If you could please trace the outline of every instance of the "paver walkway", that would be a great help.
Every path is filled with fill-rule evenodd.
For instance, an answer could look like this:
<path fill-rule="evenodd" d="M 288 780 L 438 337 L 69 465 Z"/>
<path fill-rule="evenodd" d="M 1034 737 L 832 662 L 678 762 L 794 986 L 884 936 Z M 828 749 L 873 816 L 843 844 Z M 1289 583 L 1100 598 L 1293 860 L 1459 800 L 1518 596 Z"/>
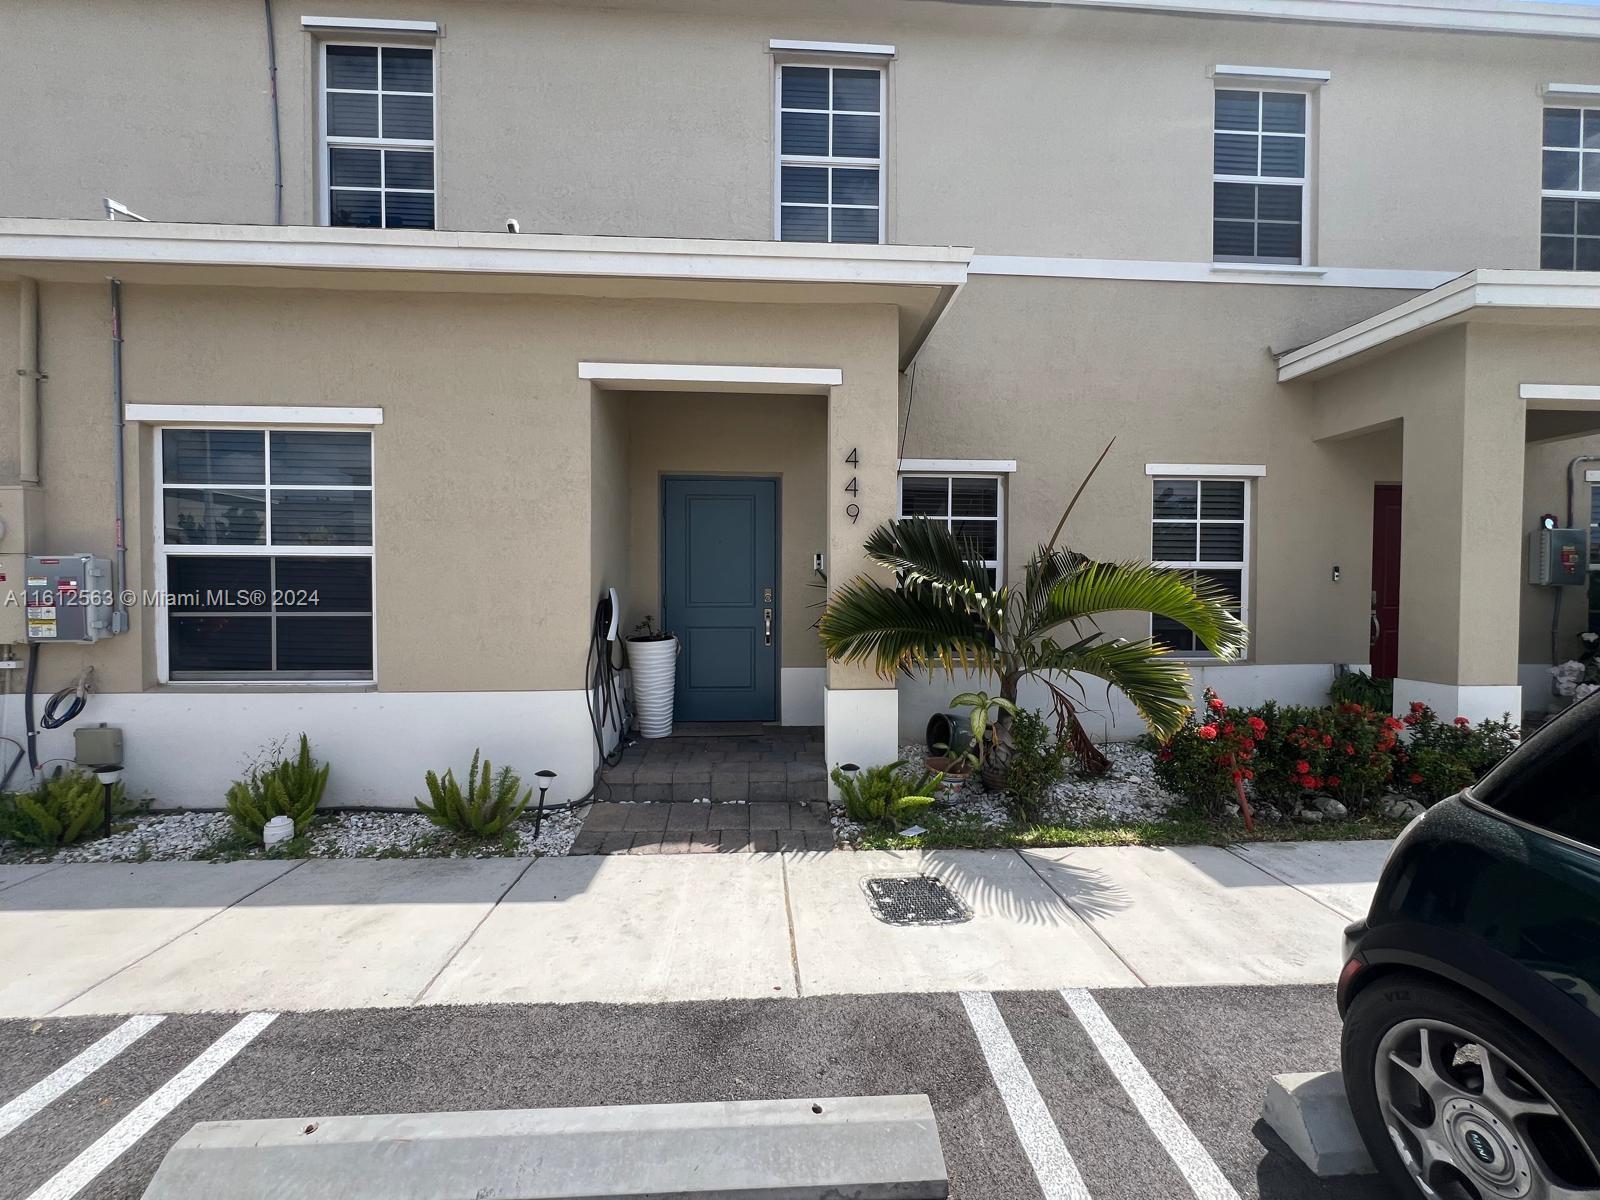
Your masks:
<path fill-rule="evenodd" d="M 568 854 L 581 855 L 804 851 L 826 850 L 834 847 L 834 836 L 827 802 L 819 800 L 806 802 L 750 802 L 597 803 L 590 806 L 581 830 Z"/>
<path fill-rule="evenodd" d="M 826 799 L 826 775 L 821 728 L 740 723 L 703 723 L 675 726 L 673 736 L 657 739 L 637 738 L 626 747 L 618 764 L 603 769 L 599 799 L 618 801 L 696 801 L 806 802 Z"/>

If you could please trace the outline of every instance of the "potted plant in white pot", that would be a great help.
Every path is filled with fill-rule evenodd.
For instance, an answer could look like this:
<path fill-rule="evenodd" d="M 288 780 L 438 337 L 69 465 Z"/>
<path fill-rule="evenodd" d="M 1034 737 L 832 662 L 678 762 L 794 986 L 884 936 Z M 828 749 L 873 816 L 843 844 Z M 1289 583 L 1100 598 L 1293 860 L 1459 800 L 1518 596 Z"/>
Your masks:
<path fill-rule="evenodd" d="M 680 645 L 675 635 L 657 628 L 652 617 L 646 616 L 627 639 L 627 653 L 631 672 L 635 714 L 640 735 L 647 738 L 667 737 L 672 733 L 676 666 Z"/>

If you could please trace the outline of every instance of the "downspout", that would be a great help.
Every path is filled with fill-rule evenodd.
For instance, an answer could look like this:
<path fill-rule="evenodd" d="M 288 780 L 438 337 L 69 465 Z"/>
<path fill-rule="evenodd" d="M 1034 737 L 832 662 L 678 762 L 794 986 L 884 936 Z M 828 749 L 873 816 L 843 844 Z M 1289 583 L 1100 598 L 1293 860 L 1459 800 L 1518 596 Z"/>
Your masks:
<path fill-rule="evenodd" d="M 25 277 L 20 280 L 19 364 L 17 370 L 19 382 L 19 453 L 20 483 L 39 484 L 39 384 L 43 376 L 39 370 L 39 297 L 37 280 Z"/>
<path fill-rule="evenodd" d="M 115 594 L 111 622 L 111 632 L 116 635 L 125 632 L 129 624 L 124 598 L 126 586 L 125 495 L 125 409 L 123 398 L 123 351 L 121 281 L 112 277 L 110 284 L 112 335 L 112 398 L 114 413 L 114 546 L 115 560 L 114 583 Z"/>
<path fill-rule="evenodd" d="M 272 0 L 263 0 L 265 14 L 271 114 L 274 178 L 274 200 L 273 204 L 274 224 L 283 225 L 283 175 L 281 129 L 277 84 L 277 63 Z"/>

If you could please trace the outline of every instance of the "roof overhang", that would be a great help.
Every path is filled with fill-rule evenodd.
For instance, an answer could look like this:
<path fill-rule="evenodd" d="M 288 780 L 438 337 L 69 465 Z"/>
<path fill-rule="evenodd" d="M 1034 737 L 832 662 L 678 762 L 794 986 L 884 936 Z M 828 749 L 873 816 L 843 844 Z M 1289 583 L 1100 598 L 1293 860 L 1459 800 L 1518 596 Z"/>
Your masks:
<path fill-rule="evenodd" d="M 1580 326 L 1600 324 L 1600 272 L 1475 270 L 1383 312 L 1277 357 L 1279 383 L 1327 376 L 1369 357 L 1406 345 L 1452 325 L 1477 322 Z"/>
<path fill-rule="evenodd" d="M 130 283 L 405 291 L 529 293 L 637 299 L 685 299 L 744 303 L 887 304 L 898 309 L 901 366 L 908 365 L 967 278 L 971 248 L 831 245 L 797 243 L 200 224 L 137 223 L 79 220 L 0 219 L 0 278 L 26 276 L 48 281 L 98 282 L 113 274 Z"/>

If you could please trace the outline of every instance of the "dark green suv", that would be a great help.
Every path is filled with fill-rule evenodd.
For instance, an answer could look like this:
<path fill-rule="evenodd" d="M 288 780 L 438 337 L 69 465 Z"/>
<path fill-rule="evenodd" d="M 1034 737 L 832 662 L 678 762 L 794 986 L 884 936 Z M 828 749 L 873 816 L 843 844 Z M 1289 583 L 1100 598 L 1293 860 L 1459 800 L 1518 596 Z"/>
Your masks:
<path fill-rule="evenodd" d="M 1430 809 L 1401 835 L 1382 873 L 1369 915 L 1349 928 L 1338 997 L 1343 1020 L 1343 1071 L 1352 1109 L 1373 1160 L 1401 1195 L 1466 1200 L 1600 1200 L 1600 698 L 1597 693 L 1549 722 L 1478 784 Z"/>

